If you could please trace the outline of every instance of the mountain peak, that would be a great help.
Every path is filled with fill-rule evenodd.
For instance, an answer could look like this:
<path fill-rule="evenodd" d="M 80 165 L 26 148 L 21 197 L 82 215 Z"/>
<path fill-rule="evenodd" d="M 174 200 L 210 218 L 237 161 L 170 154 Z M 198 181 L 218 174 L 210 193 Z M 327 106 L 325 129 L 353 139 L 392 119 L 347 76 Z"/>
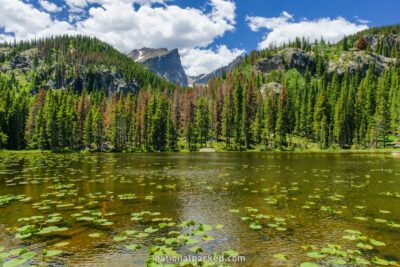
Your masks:
<path fill-rule="evenodd" d="M 163 48 L 156 49 L 144 47 L 140 49 L 135 49 L 131 51 L 128 55 L 131 59 L 138 63 L 142 65 L 151 71 L 159 75 L 172 82 L 181 84 L 182 85 L 187 85 L 187 78 L 181 63 L 181 61 L 178 49 L 174 49 L 170 50 Z"/>

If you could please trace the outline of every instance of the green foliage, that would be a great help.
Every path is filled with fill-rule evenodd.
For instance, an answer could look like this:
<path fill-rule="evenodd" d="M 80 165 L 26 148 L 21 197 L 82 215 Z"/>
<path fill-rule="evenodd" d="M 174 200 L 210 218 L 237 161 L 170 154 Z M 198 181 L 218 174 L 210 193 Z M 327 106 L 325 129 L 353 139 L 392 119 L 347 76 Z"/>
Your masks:
<path fill-rule="evenodd" d="M 107 150 L 122 151 L 175 151 L 185 148 L 195 151 L 198 147 L 223 146 L 228 150 L 251 149 L 255 148 L 291 150 L 317 147 L 321 149 L 338 148 L 383 148 L 389 144 L 389 136 L 393 137 L 390 142 L 395 142 L 400 136 L 400 69 L 398 64 L 379 74 L 372 63 L 366 74 L 359 68 L 354 72 L 347 71 L 343 75 L 327 73 L 327 61 L 335 46 L 327 44 L 322 40 L 313 44 L 301 38 L 285 46 L 294 47 L 312 52 L 317 65 L 315 69 L 307 69 L 303 75 L 296 70 L 271 72 L 267 77 L 251 72 L 249 67 L 260 59 L 278 52 L 283 47 L 250 52 L 244 59 L 242 66 L 218 79 L 212 78 L 206 87 L 183 88 L 173 86 L 143 69 L 109 46 L 95 39 L 80 36 L 74 37 L 63 36 L 38 41 L 13 45 L 3 44 L 13 51 L 5 60 L 35 46 L 38 52 L 34 56 L 37 67 L 31 74 L 31 83 L 23 87 L 14 75 L 0 75 L 0 148 L 11 149 L 36 149 L 62 151 L 90 149 L 101 151 Z M 142 89 L 131 92 L 104 92 L 98 82 L 95 69 L 108 66 L 117 67 L 127 81 L 140 81 Z M 80 74 L 72 87 L 60 90 L 43 89 L 32 95 L 29 91 L 47 82 L 49 73 L 40 71 L 47 64 L 55 64 L 57 82 L 70 74 L 76 76 L 69 67 L 75 65 L 85 66 L 83 70 L 89 79 L 84 83 L 79 81 Z M 281 89 L 267 89 L 266 83 L 274 82 L 281 85 Z M 348 36 L 349 54 L 355 36 Z M 396 27 L 381 30 L 397 31 Z"/>

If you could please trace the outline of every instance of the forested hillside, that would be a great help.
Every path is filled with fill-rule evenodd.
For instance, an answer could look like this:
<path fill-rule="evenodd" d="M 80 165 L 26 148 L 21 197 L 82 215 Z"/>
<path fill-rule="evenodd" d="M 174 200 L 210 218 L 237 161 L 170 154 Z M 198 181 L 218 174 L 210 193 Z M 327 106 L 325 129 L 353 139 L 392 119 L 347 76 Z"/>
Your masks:
<path fill-rule="evenodd" d="M 31 92 L 36 93 L 42 88 L 46 89 L 71 89 L 75 92 L 81 93 L 84 88 L 89 92 L 96 91 L 104 91 L 108 94 L 122 91 L 126 92 L 139 89 L 144 86 L 150 85 L 155 88 L 174 88 L 173 84 L 148 71 L 109 45 L 96 39 L 83 36 L 60 36 L 51 38 L 18 43 L 6 43 L 0 44 L 0 70 L 4 77 L 11 79 L 13 84 L 27 89 Z"/>
<path fill-rule="evenodd" d="M 10 149 L 73 150 L 158 151 L 196 150 L 201 147 L 215 146 L 233 150 L 256 149 L 270 150 L 279 149 L 285 150 L 319 148 L 382 148 L 400 137 L 400 87 L 399 44 L 398 40 L 399 26 L 390 26 L 347 37 L 337 44 L 331 45 L 322 40 L 314 42 L 298 39 L 281 47 L 274 47 L 261 51 L 254 51 L 245 56 L 241 66 L 217 79 L 211 79 L 206 86 L 191 88 L 174 86 L 145 70 L 109 46 L 94 39 L 83 37 L 61 37 L 28 43 L 3 45 L 1 58 L 3 73 L 0 80 L 0 147 Z M 94 73 L 99 73 L 101 69 L 112 69 L 121 74 L 124 82 L 138 85 L 136 90 L 113 90 L 114 86 L 105 86 Z M 19 65 L 17 74 L 10 70 L 20 56 L 33 49 L 32 62 L 34 68 L 27 67 L 26 73 Z M 78 81 L 85 76 L 85 82 Z M 65 82 L 70 77 L 72 82 Z"/>

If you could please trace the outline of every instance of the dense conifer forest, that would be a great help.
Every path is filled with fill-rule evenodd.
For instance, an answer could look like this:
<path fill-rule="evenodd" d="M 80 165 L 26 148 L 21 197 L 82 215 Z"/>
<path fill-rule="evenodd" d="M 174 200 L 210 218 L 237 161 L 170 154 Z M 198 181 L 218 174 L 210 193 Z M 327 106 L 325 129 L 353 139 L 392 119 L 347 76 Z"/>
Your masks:
<path fill-rule="evenodd" d="M 0 64 L 7 64 L 24 51 L 34 49 L 34 68 L 27 71 L 24 76 L 0 74 L 0 148 L 14 150 L 34 149 L 60 151 L 92 150 L 97 151 L 164 151 L 197 150 L 204 147 L 218 147 L 230 150 L 256 149 L 260 150 L 331 149 L 357 149 L 384 148 L 400 136 L 400 88 L 399 43 L 388 49 L 383 39 L 374 51 L 362 40 L 364 34 L 399 34 L 399 25 L 372 29 L 346 38 L 337 44 L 330 44 L 322 40 L 313 42 L 298 39 L 281 47 L 274 47 L 261 51 L 254 51 L 245 56 L 243 63 L 231 73 L 224 73 L 222 77 L 211 79 L 205 86 L 181 87 L 170 83 L 144 69 L 110 46 L 96 39 L 81 36 L 73 37 L 64 36 L 22 43 L 5 43 L 1 45 Z M 268 76 L 255 72 L 252 67 L 258 61 L 289 47 L 300 49 L 312 55 L 316 63 L 314 68 L 307 68 L 303 74 L 296 69 L 272 71 Z M 366 72 L 359 68 L 354 72 L 329 73 L 327 60 L 333 55 L 345 51 L 361 51 L 366 54 L 377 54 L 393 59 L 393 65 L 380 72 L 372 63 Z M 107 91 L 96 81 L 95 70 L 111 68 L 122 74 L 124 81 L 138 86 L 131 90 Z M 73 85 L 63 89 L 43 88 L 48 80 L 56 81 L 75 77 Z M 280 90 L 268 90 L 264 85 L 275 81 L 283 86 Z M 81 73 L 86 74 L 87 82 L 80 82 Z"/>

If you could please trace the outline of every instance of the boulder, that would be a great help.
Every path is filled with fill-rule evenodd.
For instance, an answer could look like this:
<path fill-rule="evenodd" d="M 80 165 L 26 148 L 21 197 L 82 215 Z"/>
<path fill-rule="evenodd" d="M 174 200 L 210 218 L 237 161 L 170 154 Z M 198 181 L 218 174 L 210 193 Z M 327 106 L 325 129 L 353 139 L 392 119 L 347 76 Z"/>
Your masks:
<path fill-rule="evenodd" d="M 268 95 L 269 95 L 271 91 L 275 92 L 275 94 L 280 94 L 282 90 L 282 85 L 276 82 L 271 82 L 267 84 L 264 84 L 261 88 L 261 94 L 264 100 Z"/>
<path fill-rule="evenodd" d="M 199 152 L 210 153 L 216 152 L 217 151 L 213 148 L 201 148 L 199 151 Z"/>
<path fill-rule="evenodd" d="M 308 66 L 309 72 L 314 72 L 315 68 L 315 62 L 313 58 L 302 50 L 293 48 L 286 48 L 281 51 L 277 54 L 275 54 L 261 60 L 255 64 L 254 69 L 256 72 L 261 73 L 267 75 L 273 71 L 296 69 L 301 73 L 304 74 Z"/>

